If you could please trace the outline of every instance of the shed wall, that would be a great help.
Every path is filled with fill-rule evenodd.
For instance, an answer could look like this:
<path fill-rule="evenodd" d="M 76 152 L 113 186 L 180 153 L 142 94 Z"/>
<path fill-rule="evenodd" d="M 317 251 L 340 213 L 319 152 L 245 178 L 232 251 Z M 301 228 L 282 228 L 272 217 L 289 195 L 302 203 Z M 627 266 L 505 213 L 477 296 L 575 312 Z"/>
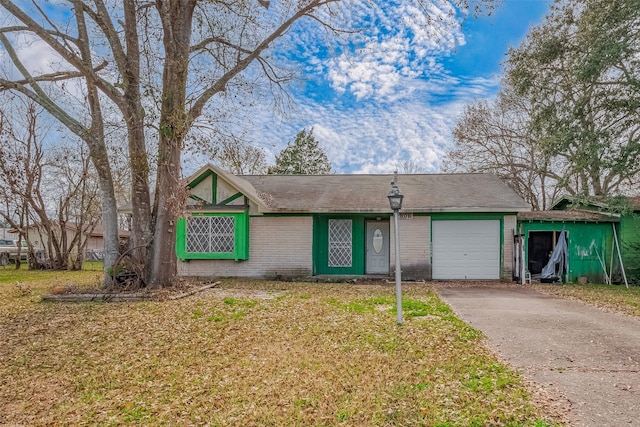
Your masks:
<path fill-rule="evenodd" d="M 640 211 L 630 215 L 626 215 L 621 218 L 620 227 L 620 233 L 619 237 L 621 244 L 621 250 L 626 274 L 629 282 L 636 284 L 640 284 Z"/>

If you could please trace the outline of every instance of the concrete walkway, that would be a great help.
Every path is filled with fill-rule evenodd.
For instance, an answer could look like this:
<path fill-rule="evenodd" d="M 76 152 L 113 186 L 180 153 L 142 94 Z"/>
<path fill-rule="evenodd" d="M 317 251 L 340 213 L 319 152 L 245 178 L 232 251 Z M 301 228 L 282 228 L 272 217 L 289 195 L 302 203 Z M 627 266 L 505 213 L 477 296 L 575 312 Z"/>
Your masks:
<path fill-rule="evenodd" d="M 547 390 L 554 390 L 571 403 L 567 421 L 574 426 L 640 426 L 640 320 L 600 310 L 575 301 L 548 296 L 525 287 L 497 286 L 493 287 L 449 288 L 444 285 L 437 291 L 459 316 L 486 335 L 490 345 L 505 361 Z"/>

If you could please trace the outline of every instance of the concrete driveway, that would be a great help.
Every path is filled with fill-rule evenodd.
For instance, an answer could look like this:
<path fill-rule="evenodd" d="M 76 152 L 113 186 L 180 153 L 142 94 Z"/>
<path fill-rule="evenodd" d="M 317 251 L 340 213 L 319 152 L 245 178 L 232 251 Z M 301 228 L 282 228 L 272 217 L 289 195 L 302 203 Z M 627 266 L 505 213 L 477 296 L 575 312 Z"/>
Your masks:
<path fill-rule="evenodd" d="M 546 295 L 526 287 L 502 286 L 474 287 L 448 287 L 444 284 L 436 290 L 460 317 L 485 334 L 491 346 L 502 359 L 546 390 L 557 393 L 571 403 L 567 421 L 572 426 L 640 426 L 640 320 L 600 310 L 579 302 Z"/>

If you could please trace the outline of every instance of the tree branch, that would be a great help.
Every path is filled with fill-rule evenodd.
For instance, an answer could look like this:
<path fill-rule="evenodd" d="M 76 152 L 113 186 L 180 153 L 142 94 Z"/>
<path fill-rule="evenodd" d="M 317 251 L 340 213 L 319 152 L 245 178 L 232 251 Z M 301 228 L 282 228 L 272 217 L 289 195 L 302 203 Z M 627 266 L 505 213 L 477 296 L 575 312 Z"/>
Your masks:
<path fill-rule="evenodd" d="M 245 69 L 267 49 L 273 41 L 280 37 L 299 19 L 304 16 L 308 16 L 314 10 L 322 6 L 339 1 L 340 0 L 313 0 L 286 20 L 267 37 L 254 49 L 243 58 L 238 61 L 235 66 L 228 71 L 209 88 L 202 93 L 196 100 L 188 112 L 185 126 L 185 130 L 190 128 L 193 123 L 201 114 L 205 106 L 212 97 L 218 93 L 224 91 L 229 81 Z"/>

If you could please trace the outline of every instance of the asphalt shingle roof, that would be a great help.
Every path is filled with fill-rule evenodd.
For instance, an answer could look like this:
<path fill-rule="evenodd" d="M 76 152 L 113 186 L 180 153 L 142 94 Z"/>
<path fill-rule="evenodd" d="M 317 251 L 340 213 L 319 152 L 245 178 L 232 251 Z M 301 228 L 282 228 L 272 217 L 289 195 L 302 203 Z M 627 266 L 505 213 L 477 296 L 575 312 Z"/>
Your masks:
<path fill-rule="evenodd" d="M 525 220 L 556 221 L 571 221 L 598 222 L 619 222 L 620 220 L 619 216 L 590 211 L 578 210 L 553 210 L 549 211 L 540 211 L 522 212 L 518 213 L 518 220 Z"/>
<path fill-rule="evenodd" d="M 238 177 L 252 184 L 261 200 L 266 204 L 271 212 L 390 212 L 389 203 L 387 198 L 394 175 L 383 175 L 247 175 Z M 494 174 L 400 174 L 397 184 L 404 198 L 402 211 L 413 212 L 509 212 L 530 211 L 530 206 Z"/>

